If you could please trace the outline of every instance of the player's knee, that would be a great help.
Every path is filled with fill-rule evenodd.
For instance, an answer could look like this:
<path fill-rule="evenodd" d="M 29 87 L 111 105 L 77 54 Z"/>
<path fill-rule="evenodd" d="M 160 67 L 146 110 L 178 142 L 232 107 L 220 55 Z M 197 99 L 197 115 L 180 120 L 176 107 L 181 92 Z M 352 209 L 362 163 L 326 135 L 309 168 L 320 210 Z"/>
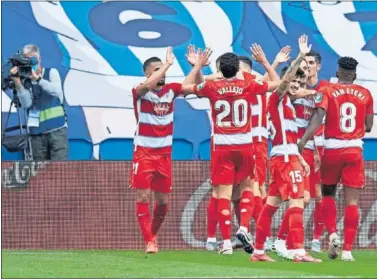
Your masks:
<path fill-rule="evenodd" d="M 336 185 L 322 185 L 322 194 L 324 197 L 328 196 L 335 197 L 336 193 Z"/>
<path fill-rule="evenodd" d="M 138 191 L 137 194 L 137 202 L 147 203 L 150 202 L 150 193 L 148 192 L 142 191 Z"/>

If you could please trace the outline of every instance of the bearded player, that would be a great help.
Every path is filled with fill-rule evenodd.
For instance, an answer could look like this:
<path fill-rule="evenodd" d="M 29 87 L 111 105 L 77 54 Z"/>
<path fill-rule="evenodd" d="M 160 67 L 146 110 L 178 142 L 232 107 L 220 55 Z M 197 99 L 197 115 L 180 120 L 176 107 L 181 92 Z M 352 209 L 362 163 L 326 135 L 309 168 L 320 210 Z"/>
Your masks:
<path fill-rule="evenodd" d="M 178 96 L 182 94 L 182 85 L 178 83 L 165 84 L 165 75 L 167 71 L 173 63 L 174 57 L 171 46 L 167 51 L 166 61 L 164 64 L 158 57 L 152 57 L 146 60 L 143 65 L 143 69 L 147 78 L 145 82 L 136 87 L 132 91 L 134 102 L 134 109 L 137 125 L 134 142 L 133 167 L 131 177 L 131 187 L 136 189 L 136 212 L 140 229 L 146 244 L 146 253 L 158 253 L 158 248 L 156 239 L 157 233 L 166 216 L 168 208 L 168 200 L 172 187 L 172 165 L 171 160 L 173 125 L 173 111 L 174 99 Z M 156 202 L 154 207 L 152 223 L 151 221 L 149 209 L 151 190 L 154 192 Z M 192 84 L 200 73 L 191 80 L 186 79 L 185 82 Z"/>
<path fill-rule="evenodd" d="M 252 184 L 254 177 L 255 170 L 252 146 L 250 98 L 252 94 L 266 94 L 269 84 L 249 79 L 245 80 L 236 79 L 236 75 L 239 70 L 239 61 L 238 56 L 232 53 L 225 53 L 219 59 L 219 66 L 223 79 L 215 81 L 207 81 L 197 86 L 193 85 L 185 86 L 184 90 L 209 99 L 211 104 L 214 133 L 212 138 L 211 163 L 211 184 L 217 188 L 219 198 L 217 207 L 219 226 L 224 242 L 219 254 L 233 254 L 230 238 L 231 228 L 230 201 L 234 184 L 241 186 L 240 216 L 240 227 L 237 232 L 237 236 L 244 246 L 245 251 L 252 253 L 253 249 L 251 240 L 248 234 L 254 199 Z M 189 75 L 196 75 L 204 63 L 202 56 L 193 70 Z"/>
<path fill-rule="evenodd" d="M 344 227 L 344 241 L 342 255 L 342 261 L 354 261 L 351 251 L 356 236 L 359 223 L 359 213 L 358 208 L 360 193 L 365 184 L 363 156 L 362 152 L 363 138 L 366 132 L 370 132 L 373 125 L 373 99 L 369 90 L 353 83 L 356 78 L 356 70 L 358 62 L 352 57 L 343 57 L 338 60 L 338 69 L 336 75 L 338 79 L 338 83 L 322 87 L 316 98 L 316 108 L 308 128 L 299 145 L 300 152 L 320 126 L 326 115 L 324 153 L 321 168 L 322 189 L 323 199 L 322 211 L 325 225 L 329 235 L 329 257 L 333 259 L 337 257 L 340 241 L 336 226 L 336 210 L 335 197 L 337 184 L 342 183 L 344 187 L 345 204 Z"/>
<path fill-rule="evenodd" d="M 272 217 L 279 207 L 282 201 L 288 201 L 288 210 L 284 213 L 289 219 L 289 233 L 293 236 L 294 254 L 294 262 L 319 262 L 320 260 L 314 259 L 305 251 L 304 246 L 303 212 L 304 204 L 304 177 L 310 172 L 309 167 L 300 155 L 298 151 L 297 142 L 297 127 L 295 111 L 288 95 L 296 92 L 300 88 L 301 79 L 304 74 L 299 68 L 301 62 L 312 47 L 307 45 L 307 35 L 302 35 L 299 39 L 299 47 L 300 53 L 283 75 L 281 83 L 275 92 L 273 92 L 269 99 L 268 110 L 272 143 L 273 147 L 271 151 L 270 170 L 271 177 L 268 197 L 257 224 L 256 240 L 255 249 L 251 257 L 251 261 L 275 261 L 266 255 L 263 248 L 267 236 L 270 235 Z"/>

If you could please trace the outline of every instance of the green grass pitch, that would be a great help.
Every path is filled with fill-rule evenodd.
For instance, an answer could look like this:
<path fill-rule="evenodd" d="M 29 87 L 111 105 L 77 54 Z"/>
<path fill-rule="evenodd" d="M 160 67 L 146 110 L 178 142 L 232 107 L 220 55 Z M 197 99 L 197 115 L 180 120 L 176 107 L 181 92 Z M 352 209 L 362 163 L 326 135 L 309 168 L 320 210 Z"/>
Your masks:
<path fill-rule="evenodd" d="M 365 278 L 377 278 L 377 251 L 358 251 L 352 252 L 357 262 L 342 262 L 339 258 L 335 260 L 330 260 L 325 253 L 320 254 L 320 258 L 325 262 L 317 264 L 288 262 L 283 260 L 273 263 L 253 263 L 249 261 L 249 256 L 242 251 L 237 251 L 232 255 L 219 255 L 215 253 L 200 251 L 163 251 L 155 255 L 148 255 L 139 251 L 101 250 L 48 251 L 16 250 L 2 250 L 2 278 L 128 278 L 145 278 L 162 277 L 166 278 L 189 277 L 211 277 L 224 278 L 245 277 L 310 278 L 330 278 L 334 277 Z M 270 254 L 276 259 L 276 255 Z"/>

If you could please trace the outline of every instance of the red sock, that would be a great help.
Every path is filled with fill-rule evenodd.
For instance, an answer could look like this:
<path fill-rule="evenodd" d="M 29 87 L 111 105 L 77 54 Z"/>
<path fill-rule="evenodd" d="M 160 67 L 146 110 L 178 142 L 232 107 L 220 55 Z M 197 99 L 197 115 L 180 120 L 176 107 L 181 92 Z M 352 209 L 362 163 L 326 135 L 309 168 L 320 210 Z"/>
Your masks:
<path fill-rule="evenodd" d="M 261 197 L 257 196 L 255 196 L 254 199 L 254 203 L 253 218 L 255 222 L 256 225 L 258 220 L 258 219 L 263 208 L 263 205 Z"/>
<path fill-rule="evenodd" d="M 294 249 L 300 249 L 304 247 L 304 237 L 303 216 L 303 209 L 298 207 L 292 207 L 294 208 L 290 208 L 286 211 L 289 211 L 289 231 L 292 236 L 293 245 Z"/>
<path fill-rule="evenodd" d="M 235 213 L 238 224 L 242 223 L 241 222 L 240 211 L 240 199 L 236 200 L 232 200 L 233 205 L 234 209 L 234 213 Z"/>
<path fill-rule="evenodd" d="M 207 237 L 211 237 L 212 238 L 216 236 L 216 229 L 218 221 L 217 214 L 218 203 L 218 199 L 216 199 L 212 195 L 208 204 L 207 213 Z"/>
<path fill-rule="evenodd" d="M 240 226 L 246 227 L 249 231 L 251 217 L 253 216 L 254 202 L 254 196 L 252 192 L 250 191 L 244 191 L 241 196 L 240 209 L 240 213 L 241 221 Z"/>
<path fill-rule="evenodd" d="M 220 198 L 222 199 L 218 199 L 218 216 L 219 226 L 222 236 L 223 240 L 230 240 L 231 230 L 231 221 L 230 206 L 230 202 L 228 199 Z M 230 213 L 227 215 L 222 214 L 222 211 L 227 211 Z"/>
<path fill-rule="evenodd" d="M 321 237 L 323 233 L 324 225 L 322 215 L 322 201 L 316 201 L 315 205 L 314 218 L 314 228 L 313 239 L 315 239 L 319 240 Z"/>
<path fill-rule="evenodd" d="M 149 203 L 136 203 L 136 212 L 140 229 L 144 238 L 145 243 L 149 242 L 151 239 L 151 225 L 149 207 Z"/>
<path fill-rule="evenodd" d="M 324 223 L 326 227 L 326 229 L 329 235 L 337 231 L 336 226 L 336 221 L 337 211 L 336 204 L 334 198 L 329 196 L 324 196 L 322 202 L 322 215 Z"/>
<path fill-rule="evenodd" d="M 278 239 L 287 240 L 287 238 L 289 231 L 289 215 L 290 211 L 286 210 L 286 212 L 285 212 L 277 235 Z"/>
<path fill-rule="evenodd" d="M 359 222 L 359 215 L 358 206 L 356 205 L 349 205 L 345 207 L 344 224 L 344 239 L 343 250 L 347 251 L 351 251 L 357 233 Z"/>
<path fill-rule="evenodd" d="M 270 235 L 271 227 L 272 217 L 278 209 L 278 207 L 276 207 L 266 204 L 263 208 L 257 223 L 256 230 L 256 243 L 255 248 L 259 250 L 264 250 L 264 244 L 268 235 Z"/>
<path fill-rule="evenodd" d="M 168 210 L 168 205 L 166 204 L 162 204 L 156 203 L 154 208 L 152 224 L 151 228 L 151 232 L 152 236 L 155 236 L 156 235 L 164 220 Z"/>
<path fill-rule="evenodd" d="M 288 250 L 292 250 L 295 249 L 293 244 L 293 240 L 291 232 L 290 234 L 289 232 L 286 238 L 286 246 Z"/>
<path fill-rule="evenodd" d="M 264 197 L 262 200 L 263 205 L 265 205 L 267 200 L 267 197 Z"/>

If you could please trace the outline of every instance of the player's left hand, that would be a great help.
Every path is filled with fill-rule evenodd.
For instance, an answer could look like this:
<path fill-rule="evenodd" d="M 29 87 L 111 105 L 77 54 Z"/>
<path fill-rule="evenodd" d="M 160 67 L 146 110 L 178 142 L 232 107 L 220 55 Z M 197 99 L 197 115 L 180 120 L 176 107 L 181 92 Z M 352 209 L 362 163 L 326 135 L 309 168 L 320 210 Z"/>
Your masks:
<path fill-rule="evenodd" d="M 281 64 L 279 63 L 283 63 L 287 62 L 290 58 L 291 47 L 288 45 L 284 47 L 283 47 L 280 51 L 276 56 L 275 58 L 275 62 Z"/>
<path fill-rule="evenodd" d="M 197 52 L 197 57 L 195 65 L 197 65 L 203 67 L 209 64 L 209 59 L 212 54 L 213 51 L 212 50 L 210 47 L 206 47 L 206 49 L 202 52 L 203 51 L 199 48 Z"/>
<path fill-rule="evenodd" d="M 300 54 L 305 55 L 309 53 L 311 49 L 312 45 L 310 44 L 308 47 L 308 36 L 305 34 L 304 34 L 300 36 L 298 42 Z"/>
<path fill-rule="evenodd" d="M 37 74 L 32 68 L 30 78 L 35 81 L 40 79 L 40 74 Z"/>
<path fill-rule="evenodd" d="M 259 63 L 263 63 L 267 61 L 267 59 L 265 55 L 263 50 L 259 44 L 252 44 L 252 46 L 250 48 L 252 54 L 252 58 Z"/>
<path fill-rule="evenodd" d="M 174 56 L 172 47 L 168 47 L 167 50 L 166 58 L 166 62 L 167 64 L 172 65 L 174 62 L 175 56 Z"/>
<path fill-rule="evenodd" d="M 196 49 L 195 45 L 191 44 L 187 47 L 187 50 L 186 57 L 189 63 L 193 66 L 195 65 L 197 58 L 198 53 Z M 208 60 L 206 65 L 204 66 L 208 66 L 211 62 L 212 61 Z"/>

